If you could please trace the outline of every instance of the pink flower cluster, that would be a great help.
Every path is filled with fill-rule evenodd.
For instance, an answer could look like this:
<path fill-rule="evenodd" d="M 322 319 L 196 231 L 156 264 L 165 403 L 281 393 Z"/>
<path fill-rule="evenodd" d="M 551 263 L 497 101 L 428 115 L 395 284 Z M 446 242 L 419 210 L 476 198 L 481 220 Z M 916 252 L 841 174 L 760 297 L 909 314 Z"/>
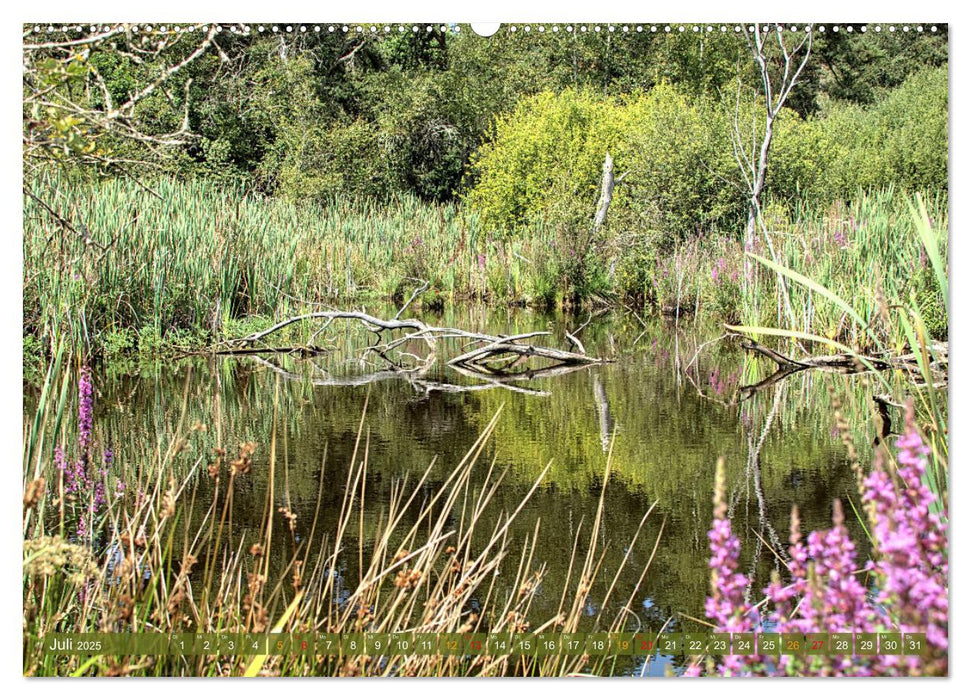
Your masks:
<path fill-rule="evenodd" d="M 94 391 L 90 368 L 86 366 L 81 369 L 78 385 L 78 456 L 69 463 L 63 448 L 59 445 L 55 447 L 54 454 L 55 467 L 63 474 L 65 492 L 78 496 L 84 507 L 84 511 L 78 518 L 77 533 L 78 539 L 86 539 L 91 533 L 90 525 L 94 522 L 96 514 L 107 504 L 105 486 L 114 455 L 110 449 L 105 450 L 99 467 L 95 471 L 91 457 L 93 441 Z M 119 480 L 116 491 L 117 497 L 124 493 L 124 485 Z"/>
<path fill-rule="evenodd" d="M 897 469 L 890 472 L 879 454 L 866 481 L 863 499 L 873 542 L 872 558 L 861 568 L 857 563 L 857 550 L 845 527 L 841 503 L 835 501 L 832 529 L 810 533 L 804 543 L 800 533 L 798 513 L 794 508 L 790 538 L 788 583 L 775 576 L 764 592 L 774 609 L 763 616 L 745 602 L 745 591 L 751 582 L 738 572 L 740 544 L 725 516 L 723 468 L 719 464 L 713 525 L 709 533 L 711 553 L 711 594 L 706 601 L 706 613 L 720 632 L 770 631 L 780 633 L 853 632 L 925 632 L 930 652 L 929 656 L 809 657 L 781 657 L 778 661 L 757 656 L 726 656 L 717 668 L 719 675 L 824 675 L 828 676 L 919 675 L 947 675 L 948 658 L 948 544 L 946 511 L 932 512 L 937 499 L 924 482 L 928 449 L 917 430 L 912 404 L 908 404 L 904 434 L 897 442 Z M 688 667 L 685 675 L 701 675 L 699 663 Z"/>
<path fill-rule="evenodd" d="M 929 643 L 943 651 L 947 651 L 948 589 L 948 541 L 945 510 L 931 512 L 937 497 L 925 486 L 926 456 L 929 452 L 916 429 L 912 405 L 908 405 L 905 431 L 895 444 L 898 449 L 896 479 L 879 464 L 865 481 L 867 501 L 874 505 L 874 536 L 878 543 L 881 557 L 867 565 L 885 584 L 877 597 L 877 603 L 896 610 L 902 630 L 926 632 Z"/>

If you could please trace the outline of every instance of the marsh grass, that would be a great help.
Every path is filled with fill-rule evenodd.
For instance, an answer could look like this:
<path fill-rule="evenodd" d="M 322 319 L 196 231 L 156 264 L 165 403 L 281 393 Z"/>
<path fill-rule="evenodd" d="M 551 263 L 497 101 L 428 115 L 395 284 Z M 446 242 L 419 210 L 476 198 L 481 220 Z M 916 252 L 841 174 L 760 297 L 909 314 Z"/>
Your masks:
<path fill-rule="evenodd" d="M 247 318 L 282 316 L 305 304 L 326 301 L 343 304 L 374 298 L 389 300 L 407 297 L 419 277 L 432 285 L 421 301 L 434 306 L 440 297 L 513 298 L 522 293 L 528 250 L 480 235 L 476 216 L 451 205 L 431 205 L 407 196 L 380 205 L 370 200 L 295 204 L 286 200 L 263 198 L 236 187 L 195 180 L 184 182 L 162 178 L 143 187 L 125 178 L 83 183 L 58 173 L 36 174 L 29 188 L 65 219 L 71 221 L 75 231 L 66 230 L 32 198 L 24 195 L 24 279 L 25 331 L 50 343 L 63 335 L 74 348 L 101 348 L 111 334 L 119 347 L 162 342 L 196 344 L 245 323 Z"/>
<path fill-rule="evenodd" d="M 760 268 L 749 282 L 742 278 L 743 253 L 735 236 L 708 232 L 692 236 L 672 250 L 650 247 L 651 235 L 640 231 L 608 231 L 611 240 L 591 242 L 563 225 L 539 221 L 514 236 L 500 236 L 482 227 L 476 212 L 451 204 L 429 204 L 408 196 L 385 202 L 343 199 L 300 203 L 254 195 L 241 187 L 199 180 L 160 179 L 143 185 L 121 178 L 91 182 L 51 172 L 34 174 L 28 188 L 76 229 L 66 230 L 30 196 L 24 196 L 24 326 L 29 348 L 48 356 L 61 337 L 69 347 L 111 358 L 139 348 L 153 354 L 165 348 L 194 348 L 228 337 L 238 337 L 275 319 L 329 303 L 340 307 L 377 300 L 402 302 L 422 279 L 431 286 L 415 303 L 435 310 L 448 301 L 479 300 L 550 307 L 626 301 L 676 313 L 733 322 L 786 324 L 853 341 L 856 327 L 842 312 L 818 303 L 812 294 L 790 287 L 786 304 L 777 274 Z M 914 234 L 910 212 L 915 197 L 891 188 L 859 194 L 852 202 L 817 211 L 794 201 L 766 206 L 767 236 L 753 252 L 775 260 L 814 279 L 850 301 L 861 318 L 875 319 L 881 298 L 918 307 L 932 336 L 946 335 L 947 322 L 927 249 Z M 947 202 L 943 194 L 923 198 L 937 254 L 946 259 Z"/>
<path fill-rule="evenodd" d="M 149 464 L 125 465 L 125 454 L 117 455 L 106 491 L 109 500 L 85 534 L 78 533 L 76 515 L 89 506 L 83 495 L 66 493 L 64 479 L 50 463 L 53 444 L 68 435 L 64 410 L 72 386 L 59 352 L 47 375 L 36 412 L 25 426 L 24 469 L 24 675 L 146 675 L 151 676 L 334 675 L 552 675 L 611 672 L 615 659 L 559 656 L 533 658 L 440 656 L 183 656 L 67 657 L 42 654 L 43 636 L 55 632 L 171 633 L 180 632 L 230 633 L 487 632 L 574 632 L 580 628 L 595 583 L 607 585 L 594 625 L 597 632 L 634 629 L 630 611 L 637 592 L 616 590 L 626 557 L 615 572 L 602 568 L 608 543 L 601 532 L 605 489 L 611 475 L 613 451 L 606 456 L 596 517 L 578 530 L 555 616 L 537 621 L 530 607 L 544 584 L 545 564 L 535 556 L 542 525 L 537 518 L 532 536 L 514 545 L 510 538 L 511 523 L 528 517 L 527 502 L 547 476 L 544 468 L 524 497 L 497 515 L 488 508 L 502 488 L 507 471 L 483 456 L 502 414 L 498 411 L 462 459 L 443 477 L 431 478 L 434 462 L 422 474 L 395 482 L 367 547 L 364 535 L 370 441 L 365 404 L 335 526 L 323 532 L 316 528 L 324 491 L 330 488 L 326 463 L 321 470 L 315 517 L 308 536 L 300 538 L 291 508 L 285 445 L 280 444 L 277 385 L 271 430 L 264 447 L 269 452 L 263 516 L 258 527 L 248 528 L 234 516 L 234 499 L 253 474 L 256 443 L 210 452 L 193 447 L 206 428 L 183 419 Z M 652 507 L 643 516 L 627 544 L 655 552 L 658 542 L 640 541 Z M 498 568 L 515 571 L 511 586 L 499 585 Z M 214 432 L 219 436 L 219 407 L 214 405 Z M 650 559 L 639 575 L 639 587 L 648 573 Z M 115 489 L 118 479 L 126 482 L 124 492 Z"/>
<path fill-rule="evenodd" d="M 795 268 L 757 255 L 751 256 L 785 288 L 791 304 L 788 325 L 780 312 L 774 325 L 746 325 L 733 328 L 749 335 L 783 340 L 791 351 L 847 352 L 857 358 L 861 368 L 873 367 L 867 357 L 888 358 L 912 354 L 918 366 L 917 374 L 901 377 L 902 372 L 875 372 L 866 378 L 875 393 L 895 398 L 899 406 L 907 398 L 913 398 L 919 420 L 921 437 L 930 450 L 926 481 L 946 510 L 948 501 L 948 362 L 947 331 L 949 308 L 949 273 L 947 259 L 947 216 L 939 201 L 933 203 L 936 216 L 930 214 L 924 199 L 917 197 L 893 218 L 873 216 L 857 225 L 857 243 L 865 251 L 842 263 L 827 256 L 814 266 L 810 263 Z M 875 263 L 867 265 L 866 260 L 882 260 L 889 275 Z M 866 247 L 878 247 L 878 253 L 865 253 Z"/>
<path fill-rule="evenodd" d="M 892 324 L 885 324 L 886 311 L 904 307 L 920 311 L 927 333 L 936 339 L 947 339 L 947 198 L 943 195 L 920 196 L 889 188 L 861 193 L 849 203 L 835 203 L 825 210 L 811 209 L 799 202 L 768 204 L 765 209 L 766 230 L 748 256 L 765 262 L 752 266 L 748 278 L 745 273 L 745 253 L 734 239 L 706 235 L 690 238 L 668 256 L 657 258 L 651 280 L 654 295 L 662 306 L 749 325 L 787 327 L 813 333 L 864 349 L 878 343 L 901 342 L 903 337 Z M 780 277 L 773 264 L 812 281 L 816 286 L 794 283 L 792 275 Z M 819 293 L 822 289 L 847 302 L 843 305 L 831 303 Z"/>

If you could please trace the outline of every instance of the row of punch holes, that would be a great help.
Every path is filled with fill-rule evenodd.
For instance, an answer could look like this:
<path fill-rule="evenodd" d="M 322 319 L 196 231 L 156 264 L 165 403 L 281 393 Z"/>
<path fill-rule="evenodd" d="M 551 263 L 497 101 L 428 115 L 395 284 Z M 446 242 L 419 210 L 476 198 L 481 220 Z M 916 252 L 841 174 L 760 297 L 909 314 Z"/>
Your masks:
<path fill-rule="evenodd" d="M 264 33 L 300 33 L 315 32 L 367 34 L 417 32 L 459 33 L 463 30 L 460 24 L 410 24 L 357 24 L 353 25 L 325 24 L 236 24 L 217 26 L 216 32 L 226 31 L 237 34 Z M 757 25 L 695 24 L 635 24 L 580 25 L 568 24 L 509 24 L 501 30 L 511 33 L 579 32 L 664 33 L 702 33 L 756 31 Z M 820 33 L 913 32 L 921 33 L 927 30 L 933 33 L 938 31 L 938 26 L 910 25 L 789 25 L 764 24 L 757 27 L 764 33 L 780 29 L 794 32 L 815 30 Z M 121 25 L 35 25 L 31 28 L 34 33 L 62 31 L 66 33 L 107 32 L 121 28 Z M 155 25 L 147 24 L 128 27 L 134 33 L 151 33 L 209 32 L 209 25 Z"/>

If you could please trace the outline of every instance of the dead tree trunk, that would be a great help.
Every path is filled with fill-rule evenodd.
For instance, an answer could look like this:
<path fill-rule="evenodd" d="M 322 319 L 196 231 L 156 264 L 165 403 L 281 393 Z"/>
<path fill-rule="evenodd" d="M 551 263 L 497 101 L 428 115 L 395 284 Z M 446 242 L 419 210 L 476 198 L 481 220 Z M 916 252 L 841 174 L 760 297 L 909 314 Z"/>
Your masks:
<path fill-rule="evenodd" d="M 749 192 L 748 215 L 745 237 L 745 251 L 752 251 L 755 243 L 756 229 L 765 227 L 762 220 L 761 197 L 765 186 L 769 165 L 769 158 L 774 132 L 774 124 L 807 63 L 811 52 L 813 37 L 813 25 L 808 25 L 802 33 L 802 37 L 791 50 L 786 46 L 785 27 L 777 24 L 771 29 L 756 24 L 753 33 L 745 30 L 744 34 L 759 70 L 765 111 L 762 137 L 756 158 L 756 130 L 753 122 L 751 150 L 747 156 L 744 141 L 738 121 L 738 104 L 741 92 L 740 82 L 732 134 L 733 153 Z M 773 76 L 766 41 L 770 32 L 774 32 L 782 62 L 781 75 Z M 791 308 L 784 280 L 779 276 L 787 308 L 791 316 Z M 751 279 L 751 260 L 745 258 L 745 279 Z M 773 260 L 777 262 L 771 239 L 766 234 L 766 240 Z"/>
<path fill-rule="evenodd" d="M 614 188 L 616 183 L 614 178 L 613 159 L 608 151 L 605 158 L 603 169 L 601 188 L 601 194 L 594 220 L 593 231 L 595 237 L 603 225 L 611 202 Z"/>
<path fill-rule="evenodd" d="M 614 175 L 614 162 L 612 156 L 607 152 L 604 160 L 601 185 L 601 194 L 598 203 L 590 236 L 590 241 L 595 243 L 598 234 L 603 226 L 611 203 L 615 187 L 623 181 L 629 171 L 625 172 L 616 179 Z M 616 265 L 616 257 L 610 266 L 610 277 L 614 276 Z"/>

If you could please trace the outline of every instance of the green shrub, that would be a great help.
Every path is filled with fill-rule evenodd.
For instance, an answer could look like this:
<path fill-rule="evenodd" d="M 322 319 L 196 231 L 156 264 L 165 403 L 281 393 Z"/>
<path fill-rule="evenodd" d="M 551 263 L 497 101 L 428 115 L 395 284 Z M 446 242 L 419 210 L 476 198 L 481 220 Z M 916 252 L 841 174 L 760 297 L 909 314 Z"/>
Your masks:
<path fill-rule="evenodd" d="M 511 113 L 498 116 L 494 126 L 494 138 L 483 146 L 473 157 L 471 168 L 476 184 L 466 197 L 469 204 L 481 214 L 483 227 L 508 234 L 548 217 L 553 208 L 563 217 L 586 216 L 592 221 L 605 154 L 610 151 L 618 161 L 616 150 L 622 135 L 622 110 L 615 100 L 599 96 L 591 91 L 567 89 L 557 94 L 545 92 L 523 100 Z"/>
<path fill-rule="evenodd" d="M 138 330 L 138 349 L 139 353 L 149 356 L 159 354 L 165 349 L 159 328 L 154 326 L 144 326 Z"/>
<path fill-rule="evenodd" d="M 825 138 L 834 148 L 833 156 L 822 161 L 825 178 L 832 185 L 828 193 L 831 197 L 854 193 L 859 189 L 879 188 L 891 185 L 911 190 L 947 188 L 948 128 L 948 98 L 947 67 L 924 70 L 914 75 L 876 104 L 867 108 L 854 105 L 834 105 L 819 122 Z"/>
<path fill-rule="evenodd" d="M 101 340 L 103 348 L 104 358 L 109 361 L 122 358 L 132 352 L 135 348 L 137 337 L 133 329 L 128 327 L 125 327 L 106 331 L 102 336 Z"/>
<path fill-rule="evenodd" d="M 765 122 L 760 101 L 691 97 L 663 82 L 649 90 L 621 98 L 584 90 L 548 91 L 524 100 L 511 112 L 497 118 L 492 138 L 473 157 L 471 167 L 473 186 L 465 201 L 480 214 L 486 227 L 512 235 L 544 221 L 556 227 L 590 228 L 597 203 L 604 156 L 608 150 L 614 159 L 616 176 L 627 173 L 615 191 L 605 233 L 626 236 L 647 236 L 652 244 L 665 250 L 694 233 L 709 231 L 737 232 L 745 222 L 745 187 L 732 146 L 732 128 L 736 119 L 743 138 L 741 158 L 760 145 Z M 855 197 L 859 191 L 894 185 L 909 190 L 939 190 L 947 187 L 947 87 L 945 67 L 920 71 L 872 107 L 832 105 L 819 117 L 805 119 L 785 108 L 775 122 L 765 194 L 778 201 L 797 199 L 815 207 Z"/>

